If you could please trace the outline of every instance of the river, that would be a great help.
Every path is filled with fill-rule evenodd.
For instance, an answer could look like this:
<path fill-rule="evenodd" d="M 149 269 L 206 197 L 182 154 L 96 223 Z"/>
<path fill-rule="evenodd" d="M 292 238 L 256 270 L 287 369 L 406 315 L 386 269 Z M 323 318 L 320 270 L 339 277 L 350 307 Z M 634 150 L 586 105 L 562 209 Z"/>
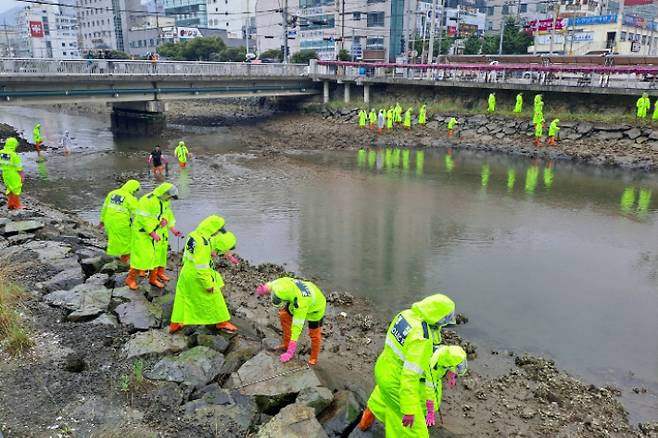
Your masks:
<path fill-rule="evenodd" d="M 182 136 L 195 156 L 188 171 L 182 172 L 171 165 L 169 180 L 179 186 L 183 198 L 173 204 L 181 230 L 188 233 L 207 214 L 220 213 L 227 219 L 227 227 L 238 235 L 238 254 L 253 262 L 276 262 L 314 278 L 325 290 L 344 290 L 373 299 L 373 310 L 389 318 L 395 311 L 428 294 L 441 291 L 451 296 L 470 321 L 459 332 L 481 346 L 478 354 L 486 356 L 492 350 L 541 353 L 556 360 L 561 368 L 597 385 L 613 384 L 623 389 L 623 400 L 634 422 L 654 419 L 658 406 L 658 242 L 658 180 L 655 175 L 581 166 L 566 162 L 540 162 L 522 158 L 446 149 L 418 150 L 375 149 L 361 152 L 292 152 L 272 157 L 241 148 L 239 140 L 224 128 L 185 128 Z M 24 154 L 28 175 L 27 192 L 98 223 L 98 211 L 105 193 L 116 186 L 123 173 L 143 172 L 147 190 L 157 182 L 146 176 L 146 155 L 156 140 L 135 138 L 114 139 L 103 117 L 74 115 L 24 108 L 0 109 L 0 121 L 28 131 L 40 119 L 46 144 L 55 143 L 65 128 L 74 136 L 73 154 L 67 158 L 51 151 L 47 161 L 37 166 L 34 153 Z M 648 389 L 648 393 L 634 394 L 635 387 Z M 163 146 L 171 153 L 173 139 Z"/>

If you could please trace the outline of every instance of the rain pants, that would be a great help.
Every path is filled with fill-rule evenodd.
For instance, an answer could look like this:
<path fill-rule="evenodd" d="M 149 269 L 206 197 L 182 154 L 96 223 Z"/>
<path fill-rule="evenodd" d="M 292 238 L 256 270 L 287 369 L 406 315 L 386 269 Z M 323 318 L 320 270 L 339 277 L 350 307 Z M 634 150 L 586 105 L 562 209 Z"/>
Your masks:
<path fill-rule="evenodd" d="M 21 158 L 16 152 L 18 145 L 17 139 L 13 137 L 7 138 L 3 149 L 0 150 L 0 168 L 2 171 L 3 182 L 6 188 L 6 194 L 22 195 L 22 179 L 20 174 L 23 170 Z"/>
<path fill-rule="evenodd" d="M 268 283 L 271 288 L 273 299 L 276 297 L 285 303 L 289 312 L 293 317 L 291 332 L 291 340 L 297 342 L 302 331 L 306 320 L 313 322 L 320 321 L 324 316 L 326 308 L 326 300 L 320 289 L 313 282 L 299 280 L 289 277 L 283 277 Z"/>
<path fill-rule="evenodd" d="M 387 438 L 428 437 L 428 431 L 424 419 L 424 407 L 428 390 L 422 379 L 431 379 L 430 362 L 434 346 L 441 343 L 441 327 L 454 322 L 455 303 L 443 294 L 436 294 L 413 304 L 411 308 L 403 311 L 394 317 L 387 332 L 384 349 L 376 361 L 375 368 L 376 393 L 368 401 L 368 406 L 378 420 L 385 424 Z M 415 415 L 415 420 L 412 427 L 403 427 L 401 418 L 405 415 Z"/>
<path fill-rule="evenodd" d="M 183 266 L 178 279 L 171 319 L 171 323 L 187 325 L 207 325 L 216 324 L 230 320 L 230 316 L 221 289 L 224 285 L 223 277 L 214 268 L 212 257 L 214 236 L 223 228 L 224 220 L 218 216 L 209 216 L 201 222 L 193 232 L 188 235 L 183 256 Z M 213 288 L 213 293 L 208 292 L 209 288 Z"/>
<path fill-rule="evenodd" d="M 137 209 L 138 202 L 134 195 L 140 188 L 139 182 L 135 180 L 128 180 L 121 188 L 109 192 L 105 199 L 101 211 L 101 222 L 104 224 L 107 236 L 107 244 L 106 253 L 111 256 L 119 257 L 131 253 L 131 224 Z"/>

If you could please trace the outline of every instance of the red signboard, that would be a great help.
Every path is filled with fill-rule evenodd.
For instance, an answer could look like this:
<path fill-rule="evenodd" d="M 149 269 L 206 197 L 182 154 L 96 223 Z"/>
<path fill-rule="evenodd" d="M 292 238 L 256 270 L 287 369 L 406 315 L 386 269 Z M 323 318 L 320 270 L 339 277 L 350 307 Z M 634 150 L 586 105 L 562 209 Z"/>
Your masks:
<path fill-rule="evenodd" d="M 37 38 L 43 38 L 44 36 L 43 25 L 41 21 L 29 21 L 29 27 L 31 36 Z"/>
<path fill-rule="evenodd" d="M 544 19 L 537 21 L 538 20 L 533 20 L 527 23 L 524 28 L 526 32 L 544 32 L 551 31 L 553 27 L 553 19 Z M 564 27 L 564 23 L 562 17 L 555 19 L 555 30 L 562 30 Z"/>
<path fill-rule="evenodd" d="M 624 3 L 627 6 L 648 5 L 653 3 L 653 0 L 625 0 Z"/>

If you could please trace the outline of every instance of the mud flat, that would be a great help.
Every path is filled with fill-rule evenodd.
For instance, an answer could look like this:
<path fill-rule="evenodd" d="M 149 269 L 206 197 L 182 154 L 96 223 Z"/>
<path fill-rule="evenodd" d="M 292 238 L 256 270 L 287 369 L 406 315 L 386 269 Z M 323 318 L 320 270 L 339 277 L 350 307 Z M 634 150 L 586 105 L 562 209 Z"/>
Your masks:
<path fill-rule="evenodd" d="M 280 337 L 277 311 L 268 303 L 254 297 L 255 285 L 286 273 L 283 267 L 270 264 L 254 266 L 243 260 L 237 267 L 218 262 L 226 283 L 224 294 L 241 333 L 231 336 L 206 327 L 188 327 L 173 337 L 166 332 L 175 288 L 175 279 L 162 291 L 142 285 L 137 293 L 123 287 L 126 268 L 103 256 L 104 238 L 92 225 L 27 197 L 27 208 L 17 213 L 8 213 L 5 205 L 0 205 L 0 267 L 28 292 L 24 317 L 35 345 L 25 356 L 11 358 L 4 353 L 0 364 L 0 430 L 6 437 L 77 436 L 123 436 L 276 437 L 293 426 L 299 437 L 348 436 L 383 436 L 380 428 L 367 435 L 353 430 L 372 386 L 372 368 L 383 343 L 387 322 L 373 315 L 369 303 L 345 291 L 325 291 L 330 301 L 324 329 L 325 339 L 318 367 L 306 367 L 309 349 L 307 334 L 303 335 L 298 357 L 288 364 L 280 364 L 276 350 Z M 471 359 L 471 370 L 455 390 L 445 390 L 442 411 L 444 423 L 433 431 L 433 436 L 499 436 L 628 437 L 657 436 L 658 424 L 630 425 L 617 389 L 586 384 L 560 371 L 553 362 L 538 357 L 486 351 L 460 338 L 458 326 L 446 332 L 446 342 L 465 346 Z M 172 254 L 170 275 L 177 275 L 180 256 Z"/>

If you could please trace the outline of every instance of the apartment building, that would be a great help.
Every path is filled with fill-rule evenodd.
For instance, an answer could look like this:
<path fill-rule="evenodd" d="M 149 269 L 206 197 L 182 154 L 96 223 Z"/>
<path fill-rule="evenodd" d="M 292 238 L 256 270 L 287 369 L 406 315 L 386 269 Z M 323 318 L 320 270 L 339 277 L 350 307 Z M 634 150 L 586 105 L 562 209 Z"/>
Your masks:
<path fill-rule="evenodd" d="M 255 25 L 254 20 L 256 9 L 257 0 L 207 0 L 208 27 L 211 28 L 225 30 L 231 38 L 244 38 L 245 34 L 245 30 L 249 27 L 249 34 L 255 33 L 254 29 Z"/>
<path fill-rule="evenodd" d="M 76 0 L 80 37 L 80 46 L 83 51 L 104 50 L 117 50 L 126 51 L 127 45 L 127 32 L 138 23 L 139 19 L 147 14 L 147 8 L 141 4 L 140 0 Z"/>
<path fill-rule="evenodd" d="M 80 57 L 78 45 L 78 23 L 72 8 L 56 5 L 39 4 L 41 5 L 27 5 L 18 13 L 16 26 L 17 32 L 16 57 L 40 58 L 75 59 Z"/>
<path fill-rule="evenodd" d="M 164 7 L 165 15 L 171 17 L 175 18 L 177 26 L 196 27 L 208 27 L 208 23 L 207 0 L 165 0 Z M 217 0 L 220 1 L 227 1 L 225 0 Z"/>

